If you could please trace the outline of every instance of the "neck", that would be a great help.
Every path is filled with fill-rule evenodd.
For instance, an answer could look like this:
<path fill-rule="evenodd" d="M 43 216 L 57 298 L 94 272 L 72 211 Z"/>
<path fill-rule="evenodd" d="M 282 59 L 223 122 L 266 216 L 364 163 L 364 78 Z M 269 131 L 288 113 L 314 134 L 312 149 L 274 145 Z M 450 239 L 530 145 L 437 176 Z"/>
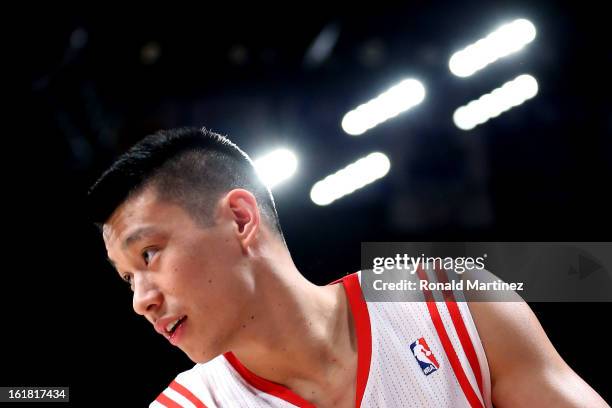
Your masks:
<path fill-rule="evenodd" d="M 301 276 L 288 256 L 284 263 L 275 257 L 275 266 L 263 265 L 254 272 L 257 293 L 257 304 L 249 316 L 251 324 L 242 330 L 240 336 L 231 346 L 231 350 L 249 370 L 262 377 L 293 389 L 309 390 L 310 394 L 328 393 L 347 384 L 353 385 L 356 367 L 356 339 L 352 315 L 343 285 L 316 286 Z"/>

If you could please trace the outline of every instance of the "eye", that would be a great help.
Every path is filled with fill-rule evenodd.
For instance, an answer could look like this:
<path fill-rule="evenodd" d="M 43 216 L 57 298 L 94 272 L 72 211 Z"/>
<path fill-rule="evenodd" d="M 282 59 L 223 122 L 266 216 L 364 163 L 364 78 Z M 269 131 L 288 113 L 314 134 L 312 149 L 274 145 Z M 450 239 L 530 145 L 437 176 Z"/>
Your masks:
<path fill-rule="evenodd" d="M 132 291 L 134 291 L 133 280 L 133 278 L 131 274 L 129 273 L 125 273 L 120 276 L 123 281 L 127 283 Z"/>
<path fill-rule="evenodd" d="M 142 257 L 146 265 L 149 265 L 153 257 L 157 251 L 156 249 L 152 248 L 146 248 L 142 253 Z"/>

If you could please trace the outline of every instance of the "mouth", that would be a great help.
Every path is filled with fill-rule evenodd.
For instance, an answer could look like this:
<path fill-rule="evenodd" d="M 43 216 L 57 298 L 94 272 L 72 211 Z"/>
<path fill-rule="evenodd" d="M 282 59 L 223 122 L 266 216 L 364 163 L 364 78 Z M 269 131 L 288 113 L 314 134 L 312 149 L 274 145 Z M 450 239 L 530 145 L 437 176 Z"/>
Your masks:
<path fill-rule="evenodd" d="M 156 330 L 161 334 L 169 341 L 175 340 L 178 333 L 183 326 L 188 316 L 184 315 L 166 323 L 161 323 L 156 324 Z"/>

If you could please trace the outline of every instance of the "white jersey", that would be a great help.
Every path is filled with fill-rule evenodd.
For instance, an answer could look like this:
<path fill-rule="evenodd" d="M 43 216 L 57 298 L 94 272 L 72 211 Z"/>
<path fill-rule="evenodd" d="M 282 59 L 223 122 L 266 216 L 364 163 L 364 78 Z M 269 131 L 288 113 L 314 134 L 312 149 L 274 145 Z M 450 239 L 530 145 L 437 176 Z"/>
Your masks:
<path fill-rule="evenodd" d="M 361 273 L 357 272 L 335 281 L 344 285 L 355 322 L 358 350 L 358 363 L 356 383 L 356 407 L 388 408 L 409 407 L 492 407 L 490 377 L 487 359 L 467 304 L 447 297 L 439 301 L 431 292 L 424 293 L 424 302 L 365 302 L 361 286 Z M 314 405 L 284 386 L 259 377 L 243 366 L 233 353 L 228 352 L 204 364 L 197 364 L 191 369 L 180 374 L 157 398 L 149 407 L 233 407 L 314 407 Z"/>

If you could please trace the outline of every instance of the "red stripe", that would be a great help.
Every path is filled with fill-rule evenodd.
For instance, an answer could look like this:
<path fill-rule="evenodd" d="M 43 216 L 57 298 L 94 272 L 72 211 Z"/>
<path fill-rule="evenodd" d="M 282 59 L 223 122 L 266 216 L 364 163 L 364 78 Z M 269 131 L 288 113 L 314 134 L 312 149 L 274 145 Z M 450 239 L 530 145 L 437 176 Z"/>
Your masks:
<path fill-rule="evenodd" d="M 356 407 L 360 408 L 368 379 L 371 361 L 372 346 L 370 318 L 357 273 L 348 276 L 343 279 L 354 319 L 358 345 L 358 363 L 356 385 Z"/>
<path fill-rule="evenodd" d="M 478 407 L 482 408 L 483 404 L 480 400 L 470 384 L 467 378 L 456 353 L 449 338 L 436 305 L 436 303 L 430 291 L 426 289 L 424 293 L 428 310 L 445 352 L 461 388 L 472 408 Z M 421 267 L 418 267 L 417 272 L 421 280 L 427 280 L 427 276 Z"/>
<path fill-rule="evenodd" d="M 315 405 L 304 399 L 283 385 L 270 381 L 257 375 L 244 366 L 232 352 L 223 353 L 227 360 L 242 377 L 252 386 L 264 392 L 277 397 L 299 407 L 308 408 L 315 408 Z"/>
<path fill-rule="evenodd" d="M 452 291 L 445 291 L 444 298 L 456 331 L 460 341 L 476 379 L 483 401 L 484 401 L 483 382 L 481 370 L 475 349 L 472 342 L 456 302 L 456 300 Z M 448 281 L 446 273 L 440 269 L 436 269 L 436 272 L 439 282 L 447 283 Z"/>
<path fill-rule="evenodd" d="M 205 404 L 201 401 L 188 389 L 176 381 L 172 381 L 169 387 L 187 399 L 198 408 L 207 408 Z"/>
<path fill-rule="evenodd" d="M 162 392 L 156 399 L 156 401 L 168 408 L 183 408 L 182 406 L 171 399 L 164 394 Z"/>

